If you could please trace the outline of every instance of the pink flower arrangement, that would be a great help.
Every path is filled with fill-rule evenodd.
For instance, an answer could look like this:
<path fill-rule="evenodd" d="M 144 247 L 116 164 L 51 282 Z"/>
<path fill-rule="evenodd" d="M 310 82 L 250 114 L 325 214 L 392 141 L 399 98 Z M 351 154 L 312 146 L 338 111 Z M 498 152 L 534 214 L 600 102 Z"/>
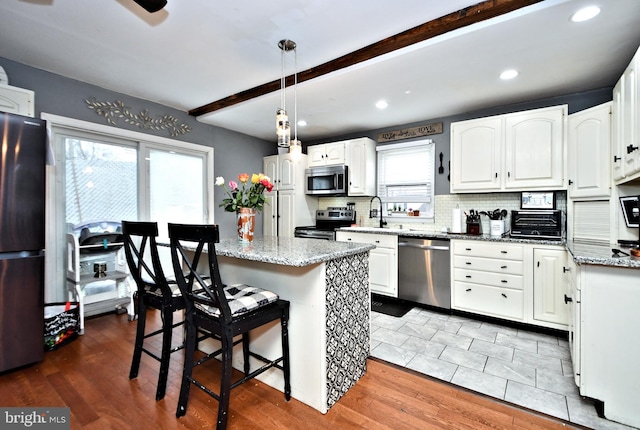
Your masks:
<path fill-rule="evenodd" d="M 262 173 L 250 175 L 246 173 L 241 173 L 238 177 L 239 184 L 231 179 L 226 185 L 224 178 L 220 176 L 216 178 L 215 184 L 223 187 L 227 196 L 224 198 L 219 206 L 224 207 L 225 211 L 232 212 L 237 212 L 241 207 L 250 208 L 254 208 L 258 212 L 262 211 L 266 199 L 263 191 L 271 192 L 273 185 L 270 179 Z"/>

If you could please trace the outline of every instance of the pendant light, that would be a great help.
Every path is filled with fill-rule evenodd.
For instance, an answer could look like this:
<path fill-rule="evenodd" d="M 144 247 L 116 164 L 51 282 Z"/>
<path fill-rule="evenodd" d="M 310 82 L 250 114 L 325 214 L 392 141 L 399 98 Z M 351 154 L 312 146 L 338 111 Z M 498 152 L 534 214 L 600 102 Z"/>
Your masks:
<path fill-rule="evenodd" d="M 278 146 L 284 148 L 288 148 L 290 153 L 297 155 L 301 154 L 301 144 L 297 137 L 297 58 L 296 43 L 288 39 L 283 39 L 278 44 L 281 51 L 281 64 L 282 68 L 281 87 L 281 107 L 277 110 L 276 117 L 276 130 Z M 285 54 L 291 51 L 294 52 L 295 65 L 294 72 L 294 138 L 291 142 L 290 125 L 286 109 L 286 63 Z"/>

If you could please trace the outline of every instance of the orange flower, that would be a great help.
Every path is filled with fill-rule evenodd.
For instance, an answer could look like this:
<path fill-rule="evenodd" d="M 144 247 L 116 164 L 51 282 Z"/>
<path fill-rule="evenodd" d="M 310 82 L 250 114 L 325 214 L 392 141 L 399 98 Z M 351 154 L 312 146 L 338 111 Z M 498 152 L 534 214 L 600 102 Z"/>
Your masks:
<path fill-rule="evenodd" d="M 241 173 L 243 174 L 239 174 L 238 177 L 239 181 L 244 184 L 245 183 L 249 180 L 249 175 L 246 173 Z"/>

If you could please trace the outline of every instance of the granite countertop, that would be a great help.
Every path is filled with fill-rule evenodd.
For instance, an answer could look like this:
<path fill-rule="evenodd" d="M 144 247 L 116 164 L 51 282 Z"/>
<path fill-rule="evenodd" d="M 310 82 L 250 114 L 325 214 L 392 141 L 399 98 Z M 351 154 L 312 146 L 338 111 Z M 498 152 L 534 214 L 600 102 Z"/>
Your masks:
<path fill-rule="evenodd" d="M 561 240 L 527 239 L 509 237 L 508 233 L 503 237 L 492 237 L 486 234 L 482 235 L 472 235 L 440 232 L 431 230 L 382 228 L 370 227 L 346 227 L 339 229 L 342 231 L 383 234 L 438 239 L 451 239 L 478 240 L 496 242 L 519 243 L 525 244 L 566 246 L 577 264 L 599 265 L 632 268 L 640 268 L 640 258 L 621 255 L 616 257 L 611 248 L 617 248 L 628 254 L 630 249 L 608 244 L 588 244 L 569 242 Z"/>
<path fill-rule="evenodd" d="M 324 240 L 301 238 L 267 237 L 256 237 L 251 243 L 245 244 L 239 242 L 237 238 L 220 239 L 220 243 L 216 244 L 216 255 L 275 264 L 300 267 L 328 261 L 368 251 L 375 248 L 375 245 L 368 244 L 340 242 Z"/>
<path fill-rule="evenodd" d="M 568 242 L 566 245 L 574 260 L 578 264 L 599 265 L 632 268 L 636 268 L 640 269 L 640 258 L 627 256 L 623 255 L 617 256 L 612 252 L 613 247 L 629 254 L 629 248 L 614 245 L 600 244 L 588 244 L 572 242 Z"/>
<path fill-rule="evenodd" d="M 566 243 L 562 240 L 535 239 L 510 237 L 507 233 L 501 237 L 493 237 L 488 234 L 478 235 L 468 235 L 464 233 L 454 233 L 423 229 L 400 229 L 390 228 L 368 227 L 342 227 L 340 231 L 394 235 L 408 237 L 439 239 L 450 239 L 477 240 L 497 242 L 524 243 L 528 244 L 549 245 L 558 245 L 562 246 Z"/>

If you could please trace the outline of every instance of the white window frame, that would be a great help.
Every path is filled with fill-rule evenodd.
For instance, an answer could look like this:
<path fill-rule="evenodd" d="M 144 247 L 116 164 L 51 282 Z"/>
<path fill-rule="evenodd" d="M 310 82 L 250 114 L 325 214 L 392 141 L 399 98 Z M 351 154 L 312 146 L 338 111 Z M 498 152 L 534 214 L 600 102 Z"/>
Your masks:
<path fill-rule="evenodd" d="M 429 222 L 434 222 L 435 216 L 435 145 L 432 139 L 423 139 L 423 140 L 401 143 L 385 145 L 380 145 L 375 148 L 378 153 L 377 162 L 377 193 L 383 204 L 383 215 L 388 221 Z M 390 151 L 407 151 L 405 150 L 417 149 L 424 150 L 429 159 L 426 177 L 426 187 L 428 190 L 424 195 L 408 198 L 395 198 L 386 195 L 386 185 L 383 176 L 384 169 L 382 165 L 384 162 L 384 153 Z M 387 212 L 386 204 L 396 202 L 424 202 L 429 205 L 429 209 L 426 214 L 421 211 L 419 216 L 399 216 L 396 214 L 392 215 Z"/>
<path fill-rule="evenodd" d="M 125 141 L 138 146 L 139 154 L 145 154 L 148 147 L 174 151 L 182 153 L 197 154 L 204 157 L 206 173 L 205 184 L 206 201 L 205 206 L 205 219 L 211 224 L 215 223 L 214 214 L 213 186 L 214 182 L 214 149 L 210 147 L 113 127 L 42 112 L 41 118 L 47 121 L 47 129 L 50 153 L 49 160 L 60 160 L 65 158 L 60 154 L 60 148 L 56 146 L 57 136 L 69 132 L 102 136 L 106 139 Z M 66 251 L 65 234 L 61 230 L 65 225 L 63 175 L 64 169 L 54 162 L 46 167 L 46 198 L 45 277 L 45 302 L 66 301 L 66 294 L 61 298 L 67 287 L 59 283 L 66 277 L 65 256 Z M 139 218 L 144 221 L 147 216 L 146 202 L 147 198 L 146 193 L 147 188 L 143 186 L 139 195 Z M 146 181 L 146 177 L 142 176 L 141 181 Z M 147 167 L 140 166 L 138 171 Z M 61 237 L 63 242 L 57 239 Z"/>

